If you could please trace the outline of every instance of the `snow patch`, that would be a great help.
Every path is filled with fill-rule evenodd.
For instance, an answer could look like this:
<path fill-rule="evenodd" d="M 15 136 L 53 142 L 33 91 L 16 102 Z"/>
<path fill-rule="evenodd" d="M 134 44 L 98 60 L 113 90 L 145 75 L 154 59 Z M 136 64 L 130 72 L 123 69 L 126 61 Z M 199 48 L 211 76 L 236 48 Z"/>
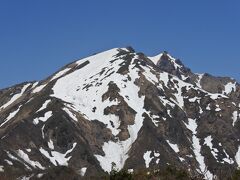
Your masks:
<path fill-rule="evenodd" d="M 29 156 L 23 151 L 22 150 L 18 150 L 17 153 L 18 156 L 22 159 L 28 164 L 32 166 L 34 168 L 40 168 L 38 169 L 44 170 L 45 169 L 39 162 L 30 160 Z"/>
<path fill-rule="evenodd" d="M 52 101 L 50 100 L 46 100 L 44 104 L 42 106 L 37 112 L 39 112 L 47 108 L 47 105 Z"/>
<path fill-rule="evenodd" d="M 146 112 L 151 119 L 155 126 L 158 127 L 158 122 L 160 122 L 155 119 L 160 119 L 160 116 L 152 114 L 151 113 L 149 110 L 148 112 Z"/>
<path fill-rule="evenodd" d="M 21 97 L 26 90 L 31 84 L 32 83 L 27 83 L 29 84 L 24 85 L 22 88 L 20 93 L 16 94 L 5 104 L 1 107 L 0 108 L 0 112 L 3 108 L 4 109 L 10 105 L 14 102 Z"/>
<path fill-rule="evenodd" d="M 232 83 L 234 82 L 230 82 L 225 85 L 225 90 L 221 93 L 225 94 L 229 94 L 234 91 L 235 93 L 236 89 L 236 82 Z"/>
<path fill-rule="evenodd" d="M 158 62 L 163 54 L 161 54 L 163 53 L 159 54 L 155 56 L 151 57 L 148 57 L 156 66 Z"/>
<path fill-rule="evenodd" d="M 215 148 L 213 148 L 212 140 L 213 140 L 211 136 L 211 135 L 207 137 L 204 139 L 204 146 L 206 144 L 210 149 L 212 154 L 217 161 L 218 152 L 220 152 Z"/>
<path fill-rule="evenodd" d="M 196 102 L 197 101 L 198 103 L 199 99 L 198 97 L 195 97 L 193 98 L 188 99 L 190 103 L 191 102 Z"/>
<path fill-rule="evenodd" d="M 155 151 L 153 151 L 153 154 L 155 156 L 150 157 L 152 152 L 152 151 L 146 151 L 143 156 L 144 161 L 145 159 L 145 164 L 146 168 L 149 168 L 149 166 L 151 162 L 154 158 L 158 158 L 156 160 L 156 164 L 159 164 L 160 158 L 160 153 L 159 153 Z"/>
<path fill-rule="evenodd" d="M 0 164 L 0 172 L 4 172 L 4 166 L 1 166 Z"/>
<path fill-rule="evenodd" d="M 32 86 L 31 89 L 33 89 L 37 86 L 39 82 L 35 82 Z"/>
<path fill-rule="evenodd" d="M 23 161 L 18 159 L 17 157 L 13 156 L 10 152 L 6 151 L 6 152 L 8 156 L 11 160 L 17 161 L 24 165 L 28 170 L 32 170 L 32 168 L 31 168 L 24 162 Z"/>
<path fill-rule="evenodd" d="M 171 114 L 171 110 L 169 109 L 168 108 L 167 113 L 171 118 L 173 118 Z"/>
<path fill-rule="evenodd" d="M 193 149 L 196 159 L 199 164 L 199 173 L 204 174 L 205 170 L 206 171 L 205 176 L 206 179 L 213 179 L 213 175 L 207 170 L 207 166 L 205 165 L 204 158 L 201 154 L 201 148 L 200 141 L 197 137 L 197 127 L 198 127 L 195 119 L 190 119 L 189 117 L 188 122 L 188 124 L 185 123 L 186 127 L 191 131 L 192 131 L 192 141 L 193 145 L 192 143 L 194 149 Z"/>
<path fill-rule="evenodd" d="M 52 112 L 53 111 L 48 111 L 50 112 L 46 112 L 44 115 L 44 117 L 39 117 L 34 119 L 33 121 L 34 125 L 36 125 L 40 122 L 39 121 L 45 122 L 53 115 Z"/>
<path fill-rule="evenodd" d="M 160 153 L 154 151 L 154 156 L 156 157 L 160 157 Z"/>
<path fill-rule="evenodd" d="M 8 165 L 12 166 L 14 164 L 12 162 L 6 159 L 4 160 Z"/>
<path fill-rule="evenodd" d="M 18 109 L 13 112 L 11 112 L 4 122 L 0 125 L 0 127 L 4 126 L 4 125 L 14 117 L 15 117 L 15 116 L 19 111 L 21 107 L 20 105 L 18 108 Z"/>
<path fill-rule="evenodd" d="M 42 136 L 43 140 L 45 137 L 44 132 L 45 124 L 44 124 L 41 129 Z"/>
<path fill-rule="evenodd" d="M 179 157 L 179 158 L 181 162 L 185 161 L 185 159 L 181 157 Z"/>
<path fill-rule="evenodd" d="M 204 74 L 198 74 L 197 73 L 198 77 L 196 84 L 198 87 L 202 89 L 201 83 L 202 77 L 203 79 Z"/>
<path fill-rule="evenodd" d="M 144 72 L 143 73 L 144 75 L 148 80 L 154 84 L 156 84 L 158 81 L 158 79 L 155 74 L 151 73 L 150 69 L 151 70 L 150 68 L 144 68 Z"/>
<path fill-rule="evenodd" d="M 240 147 L 239 145 L 238 150 L 235 156 L 236 163 L 238 164 L 238 167 L 240 167 Z"/>
<path fill-rule="evenodd" d="M 173 108 L 175 107 L 175 104 L 170 101 L 164 97 L 160 96 L 159 95 L 160 100 L 163 104 L 165 106 L 169 105 L 170 106 Z"/>
<path fill-rule="evenodd" d="M 173 93 L 173 96 L 174 94 L 176 100 L 172 99 L 171 100 L 182 109 L 184 108 L 184 98 L 182 94 L 182 89 L 183 87 L 187 87 L 189 88 L 193 86 L 194 85 L 192 85 L 181 80 L 174 76 L 172 78 L 172 82 L 177 85 L 175 86 L 177 87 L 175 87 L 177 91 L 178 92 Z M 179 82 L 177 84 L 175 82 Z"/>
<path fill-rule="evenodd" d="M 144 153 L 143 157 L 145 161 L 146 168 L 149 168 L 149 165 L 152 160 L 154 157 L 150 157 L 151 153 L 151 151 L 148 151 Z"/>
<path fill-rule="evenodd" d="M 43 177 L 45 175 L 41 173 L 39 174 L 37 174 L 37 178 L 39 178 L 39 179 Z"/>
<path fill-rule="evenodd" d="M 83 167 L 85 168 L 81 168 L 80 173 L 81 176 L 84 177 L 86 173 L 87 169 L 87 167 Z"/>
<path fill-rule="evenodd" d="M 209 103 L 206 108 L 206 110 L 211 110 L 210 105 Z"/>
<path fill-rule="evenodd" d="M 64 154 L 61 153 L 56 151 L 51 151 L 50 154 L 45 150 L 44 150 L 41 146 L 40 151 L 45 157 L 49 159 L 52 164 L 56 166 L 60 165 L 61 166 L 68 166 L 68 162 L 71 158 L 73 156 L 68 156 L 74 149 L 76 147 L 77 143 L 74 143 L 72 148 L 69 150 Z"/>
<path fill-rule="evenodd" d="M 34 93 L 38 93 L 39 92 L 43 89 L 44 89 L 47 84 L 43 84 L 43 85 L 38 86 L 35 88 L 34 88 L 32 92 Z"/>
<path fill-rule="evenodd" d="M 223 161 L 227 162 L 229 164 L 233 164 L 234 162 L 235 161 L 231 158 L 230 157 L 225 150 L 223 150 L 224 154 L 225 154 L 226 158 L 223 158 Z"/>
<path fill-rule="evenodd" d="M 161 72 L 163 73 L 160 73 L 160 80 L 162 80 L 165 86 L 168 87 L 169 78 L 169 74 L 165 72 Z"/>
<path fill-rule="evenodd" d="M 48 147 L 52 150 L 54 149 L 54 145 L 52 140 L 50 139 L 48 143 Z"/>
<path fill-rule="evenodd" d="M 71 118 L 75 121 L 78 122 L 78 120 L 75 114 L 72 113 L 68 108 L 64 107 L 63 109 L 69 116 Z"/>
<path fill-rule="evenodd" d="M 169 142 L 171 141 L 167 140 L 166 141 L 173 150 L 177 153 L 179 152 L 179 148 L 177 144 L 173 144 Z"/>
<path fill-rule="evenodd" d="M 222 110 L 220 108 L 219 105 L 216 105 L 216 107 L 215 111 L 218 112 Z"/>
<path fill-rule="evenodd" d="M 134 173 L 134 169 L 128 169 L 128 173 L 134 174 L 132 173 Z"/>
<path fill-rule="evenodd" d="M 26 151 L 30 153 L 31 151 L 31 149 L 26 149 Z"/>
<path fill-rule="evenodd" d="M 218 99 L 219 97 L 224 98 L 229 98 L 227 96 L 217 93 L 213 94 L 208 92 L 207 92 L 209 96 L 210 94 L 210 98 L 214 100 Z"/>
<path fill-rule="evenodd" d="M 238 112 L 236 111 L 235 110 L 232 114 L 233 123 L 232 124 L 234 128 L 236 122 L 238 118 Z"/>
<path fill-rule="evenodd" d="M 52 81 L 62 76 L 68 72 L 71 68 L 67 68 L 55 74 L 54 77 L 49 81 Z"/>

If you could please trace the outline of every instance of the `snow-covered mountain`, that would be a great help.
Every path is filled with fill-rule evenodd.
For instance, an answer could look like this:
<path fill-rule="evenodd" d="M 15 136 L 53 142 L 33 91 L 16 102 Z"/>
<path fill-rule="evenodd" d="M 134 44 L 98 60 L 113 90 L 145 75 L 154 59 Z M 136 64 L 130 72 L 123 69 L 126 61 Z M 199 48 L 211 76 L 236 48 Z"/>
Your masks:
<path fill-rule="evenodd" d="M 141 53 L 137 53 L 131 48 L 116 48 L 77 61 L 65 66 L 59 71 L 43 81 L 23 83 L 0 91 L 0 173 L 18 173 L 22 175 L 37 173 L 42 173 L 51 167 L 58 166 L 69 166 L 81 175 L 87 177 L 111 171 L 113 162 L 118 169 L 136 170 L 145 168 L 156 169 L 162 169 L 169 165 L 184 168 L 193 176 L 201 174 L 207 179 L 222 177 L 240 167 L 240 86 L 236 81 L 230 78 L 215 77 L 208 74 L 196 74 L 183 65 L 181 61 L 164 52 L 154 57 L 149 57 Z"/>

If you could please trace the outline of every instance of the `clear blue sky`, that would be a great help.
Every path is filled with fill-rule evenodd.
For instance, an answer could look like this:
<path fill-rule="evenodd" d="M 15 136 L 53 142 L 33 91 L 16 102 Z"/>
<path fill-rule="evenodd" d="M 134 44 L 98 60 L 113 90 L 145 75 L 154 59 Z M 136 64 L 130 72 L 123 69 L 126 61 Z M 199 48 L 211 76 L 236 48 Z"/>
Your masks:
<path fill-rule="evenodd" d="M 189 67 L 195 72 L 208 72 L 214 75 L 225 76 L 231 76 L 240 81 L 240 0 L 203 0 L 199 1 L 187 0 L 120 0 L 122 1 L 111 0 L 0 0 L 0 7 L 0 89 L 18 83 L 29 80 L 39 80 L 46 77 L 67 63 L 79 58 L 101 51 L 116 47 L 124 47 L 129 45 L 133 46 L 136 51 L 144 52 L 148 55 L 154 55 L 166 50 L 172 55 L 181 59 L 185 65 Z"/>

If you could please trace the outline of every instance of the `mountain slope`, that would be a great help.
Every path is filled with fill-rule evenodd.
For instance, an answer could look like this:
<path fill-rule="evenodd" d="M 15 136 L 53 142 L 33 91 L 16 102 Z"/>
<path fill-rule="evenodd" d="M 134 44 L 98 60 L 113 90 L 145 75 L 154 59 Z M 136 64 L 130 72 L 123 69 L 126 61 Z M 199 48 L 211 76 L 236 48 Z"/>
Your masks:
<path fill-rule="evenodd" d="M 186 168 L 193 176 L 203 174 L 206 179 L 211 179 L 215 176 L 222 177 L 240 166 L 240 144 L 239 140 L 240 116 L 240 86 L 235 80 L 228 78 L 214 77 L 208 74 L 195 74 L 180 61 L 175 59 L 166 52 L 153 57 L 148 57 L 142 53 L 137 53 L 131 48 L 115 48 L 74 62 L 64 67 L 59 71 L 45 80 L 38 82 L 31 82 L 18 85 L 0 91 L 0 169 L 3 173 L 14 172 L 23 175 L 30 173 L 41 173 L 53 166 L 70 166 L 81 175 L 86 177 L 111 171 L 113 162 L 118 169 L 132 169 L 136 170 L 144 168 L 162 169 L 169 165 Z"/>

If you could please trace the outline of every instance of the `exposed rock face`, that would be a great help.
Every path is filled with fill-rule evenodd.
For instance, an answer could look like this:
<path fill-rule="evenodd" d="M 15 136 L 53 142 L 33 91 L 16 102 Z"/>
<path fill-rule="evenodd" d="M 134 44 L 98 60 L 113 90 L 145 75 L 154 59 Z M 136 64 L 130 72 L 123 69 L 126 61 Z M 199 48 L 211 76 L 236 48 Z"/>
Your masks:
<path fill-rule="evenodd" d="M 230 78 L 213 77 L 207 74 L 195 74 L 188 68 L 165 52 L 155 57 L 148 57 L 142 53 L 137 53 L 131 48 L 123 48 L 121 49 L 114 49 L 88 57 L 70 64 L 45 80 L 38 82 L 23 83 L 0 91 L 0 173 L 13 173 L 23 175 L 43 173 L 51 167 L 62 166 L 68 166 L 74 169 L 80 176 L 89 177 L 93 175 L 100 175 L 111 171 L 112 163 L 119 169 L 132 169 L 137 170 L 142 168 L 161 169 L 170 164 L 179 167 L 183 167 L 193 175 L 202 174 L 205 179 L 211 179 L 215 176 L 222 178 L 240 166 L 240 86 L 236 81 Z"/>

